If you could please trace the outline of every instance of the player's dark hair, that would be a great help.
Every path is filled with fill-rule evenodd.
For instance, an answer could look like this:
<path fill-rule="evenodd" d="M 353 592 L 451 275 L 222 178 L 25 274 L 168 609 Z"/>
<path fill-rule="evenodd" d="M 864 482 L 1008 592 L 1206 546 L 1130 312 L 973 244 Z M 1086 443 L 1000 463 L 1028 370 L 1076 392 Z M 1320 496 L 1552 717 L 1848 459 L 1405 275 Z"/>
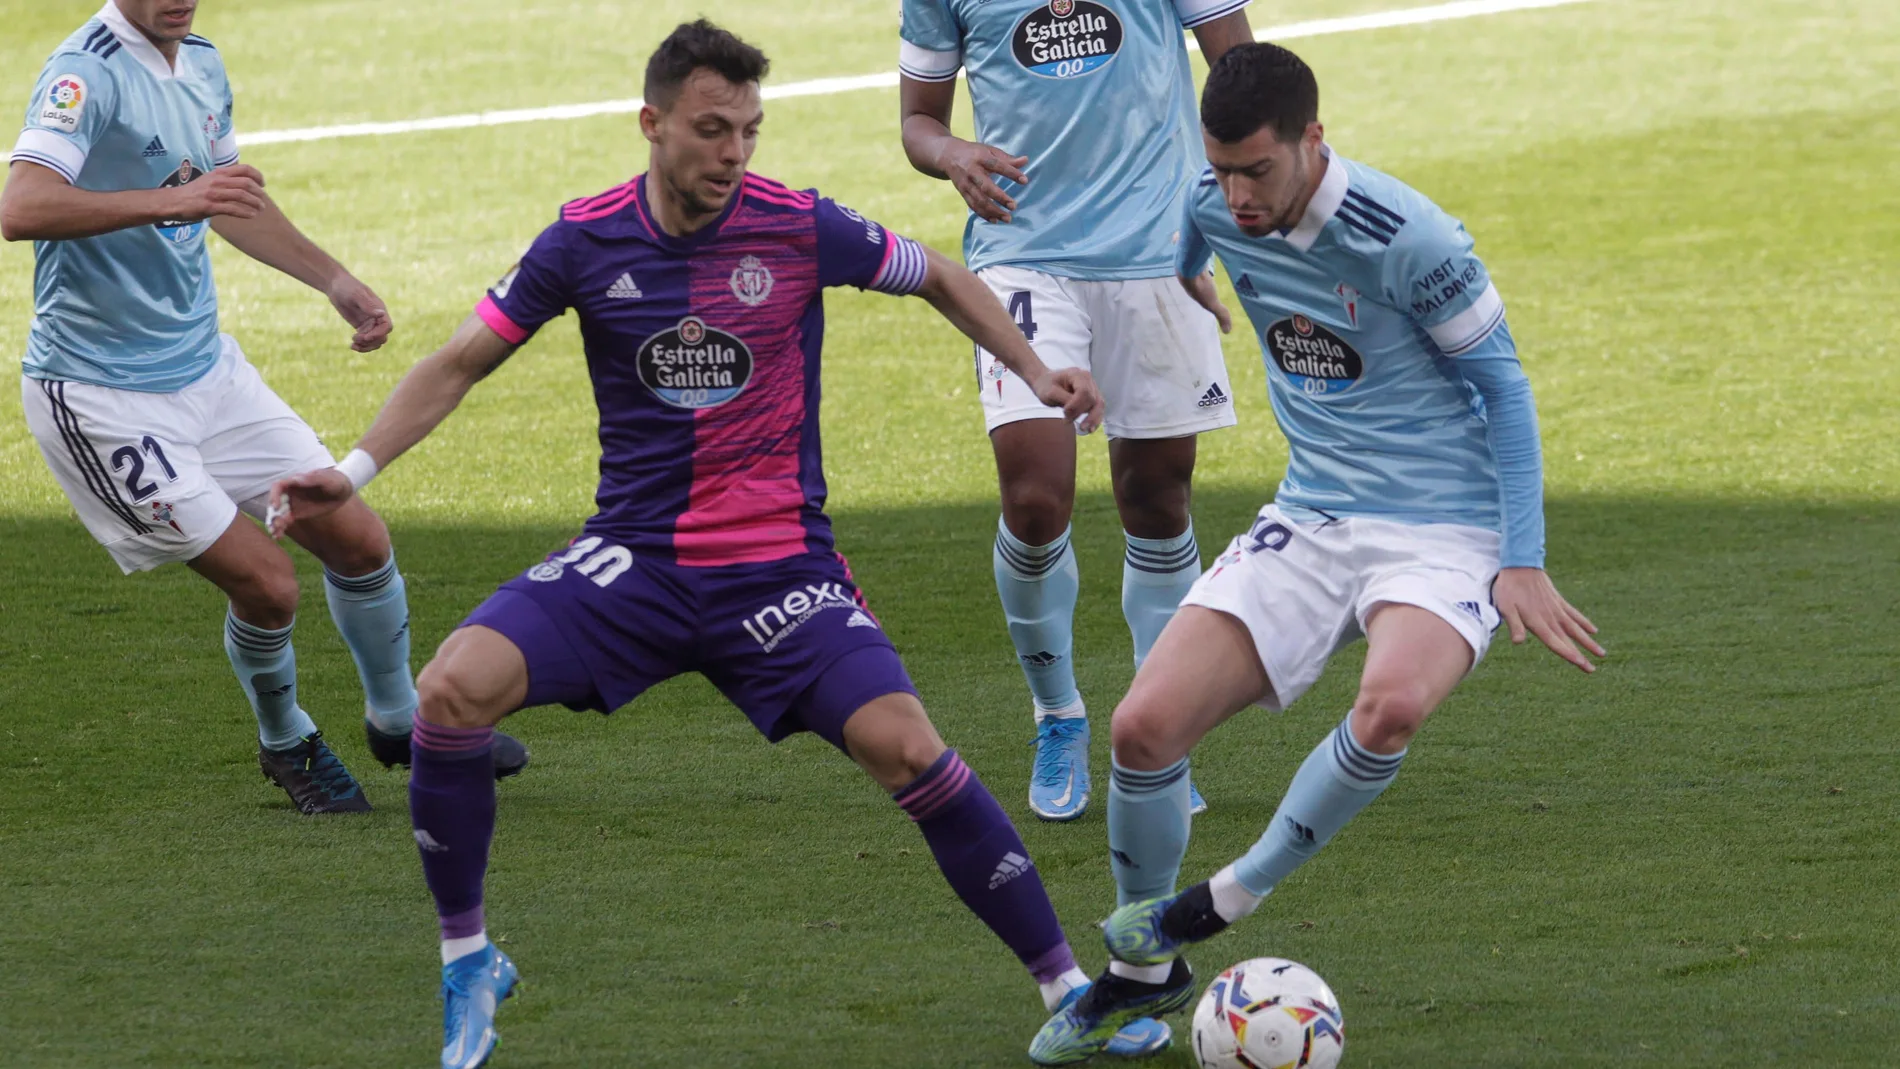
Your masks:
<path fill-rule="evenodd" d="M 1208 73 L 1201 100 L 1201 120 L 1205 131 L 1220 143 L 1236 143 L 1269 126 L 1279 142 L 1297 142 L 1309 124 L 1318 120 L 1319 93 L 1316 78 L 1308 65 L 1292 52 L 1275 44 L 1261 42 L 1240 44 L 1225 52 Z"/>
<path fill-rule="evenodd" d="M 645 101 L 663 110 L 670 107 L 678 97 L 681 88 L 695 69 L 708 68 L 734 84 L 760 81 L 769 69 L 769 61 L 763 52 L 705 18 L 681 24 L 658 46 L 646 65 L 643 95 Z"/>

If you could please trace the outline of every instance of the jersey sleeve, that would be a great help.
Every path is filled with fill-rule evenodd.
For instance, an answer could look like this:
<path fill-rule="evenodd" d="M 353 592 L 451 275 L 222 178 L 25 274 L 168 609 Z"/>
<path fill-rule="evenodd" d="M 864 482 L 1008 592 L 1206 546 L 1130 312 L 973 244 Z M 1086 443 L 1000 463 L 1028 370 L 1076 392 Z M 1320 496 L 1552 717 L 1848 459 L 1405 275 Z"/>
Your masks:
<path fill-rule="evenodd" d="M 1202 191 L 1213 179 L 1211 169 L 1206 170 L 1184 200 L 1179 226 L 1175 258 L 1176 274 L 1183 278 L 1193 278 L 1208 270 L 1213 252 L 1197 222 L 1196 207 Z"/>
<path fill-rule="evenodd" d="M 474 311 L 494 333 L 510 344 L 517 346 L 526 343 L 541 326 L 563 314 L 569 306 L 566 265 L 560 225 L 556 224 L 540 234 L 525 254 L 484 296 Z"/>
<path fill-rule="evenodd" d="M 1216 20 L 1244 9 L 1250 5 L 1251 0 L 1173 0 L 1175 9 L 1183 26 L 1190 29 Z"/>
<path fill-rule="evenodd" d="M 239 162 L 239 149 L 234 122 L 234 102 L 232 89 L 220 56 L 217 60 L 217 75 L 220 86 L 221 103 L 218 114 L 217 134 L 212 145 L 213 167 L 223 167 Z"/>
<path fill-rule="evenodd" d="M 10 160 L 31 162 L 56 171 L 70 183 L 76 182 L 96 140 L 109 128 L 117 103 L 117 85 L 105 62 L 93 54 L 66 51 L 51 57 L 35 87 L 25 115 L 25 123 Z"/>
<path fill-rule="evenodd" d="M 1391 249 L 1389 284 L 1394 298 L 1430 336 L 1442 353 L 1456 358 L 1473 352 L 1504 323 L 1506 309 L 1485 267 L 1474 253 L 1474 243 L 1462 224 L 1438 211 L 1406 225 Z"/>
<path fill-rule="evenodd" d="M 962 66 L 962 32 L 947 0 L 902 0 L 900 11 L 900 72 L 906 77 L 925 82 L 940 82 L 954 80 Z"/>
<path fill-rule="evenodd" d="M 921 288 L 927 275 L 927 258 L 921 245 L 829 199 L 819 197 L 814 208 L 818 242 L 819 280 L 820 286 L 852 286 L 895 295 L 909 295 Z"/>

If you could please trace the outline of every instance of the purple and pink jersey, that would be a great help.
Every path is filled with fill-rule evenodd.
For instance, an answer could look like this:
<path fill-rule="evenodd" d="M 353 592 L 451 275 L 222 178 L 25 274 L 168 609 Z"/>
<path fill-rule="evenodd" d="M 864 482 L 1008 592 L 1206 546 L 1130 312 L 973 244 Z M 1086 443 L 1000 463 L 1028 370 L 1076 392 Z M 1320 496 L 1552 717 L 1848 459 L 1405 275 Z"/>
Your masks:
<path fill-rule="evenodd" d="M 678 565 L 715 566 L 772 561 L 832 549 L 818 432 L 824 287 L 850 285 L 901 295 L 915 292 L 925 280 L 926 260 L 921 246 L 829 200 L 750 173 L 718 219 L 691 235 L 676 238 L 657 227 L 646 204 L 644 176 L 600 195 L 572 202 L 477 306 L 477 314 L 503 339 L 517 346 L 569 308 L 576 310 L 600 418 L 600 481 L 587 533 L 636 550 L 669 555 Z"/>

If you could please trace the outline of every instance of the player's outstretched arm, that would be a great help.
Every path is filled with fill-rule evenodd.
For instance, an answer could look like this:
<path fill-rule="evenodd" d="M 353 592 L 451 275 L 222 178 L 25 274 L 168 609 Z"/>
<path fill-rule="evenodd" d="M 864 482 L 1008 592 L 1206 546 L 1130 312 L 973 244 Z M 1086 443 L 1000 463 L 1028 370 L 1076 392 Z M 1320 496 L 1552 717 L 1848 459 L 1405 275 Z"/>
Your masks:
<path fill-rule="evenodd" d="M 262 175 L 244 164 L 218 169 L 197 180 L 178 187 L 117 192 L 97 192 L 76 188 L 55 170 L 27 161 L 14 161 L 10 166 L 4 192 L 0 194 L 0 236 L 9 241 L 75 240 L 162 222 L 195 222 L 209 218 L 246 218 L 262 211 L 264 203 Z"/>
<path fill-rule="evenodd" d="M 949 131 L 957 81 L 928 81 L 900 76 L 901 140 L 912 167 L 927 176 L 950 180 L 973 212 L 989 222 L 1008 223 L 1017 202 L 995 182 L 994 174 L 1024 185 L 1030 180 L 1023 169 L 1028 163 L 1027 156 L 1013 156 L 999 148 L 958 138 Z"/>
<path fill-rule="evenodd" d="M 365 285 L 296 228 L 273 200 L 259 189 L 260 209 L 248 217 L 216 217 L 211 220 L 212 229 L 241 252 L 286 274 L 325 294 L 339 313 L 354 329 L 352 348 L 358 352 L 370 352 L 382 346 L 394 328 L 384 302 Z"/>
<path fill-rule="evenodd" d="M 467 318 L 444 346 L 412 367 L 393 391 L 362 440 L 342 464 L 278 481 L 271 489 L 268 520 L 272 535 L 280 537 L 293 520 L 326 514 L 343 504 L 376 473 L 428 436 L 457 406 L 473 386 L 511 357 L 516 347 L 498 336 L 478 315 Z"/>
<path fill-rule="evenodd" d="M 1079 433 L 1088 434 L 1100 425 L 1104 410 L 1104 401 L 1090 374 L 1079 369 L 1048 370 L 1025 339 L 1020 329 L 988 287 L 965 267 L 924 246 L 927 265 L 925 279 L 916 292 L 975 343 L 991 353 L 1030 386 L 1043 404 L 1062 408 L 1066 417 L 1074 422 Z"/>

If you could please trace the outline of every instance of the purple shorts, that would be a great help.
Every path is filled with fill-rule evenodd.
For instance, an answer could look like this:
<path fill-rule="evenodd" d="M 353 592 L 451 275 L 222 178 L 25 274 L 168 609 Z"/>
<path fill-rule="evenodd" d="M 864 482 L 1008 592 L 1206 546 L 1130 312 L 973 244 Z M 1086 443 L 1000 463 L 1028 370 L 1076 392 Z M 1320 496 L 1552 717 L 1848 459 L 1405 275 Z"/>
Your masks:
<path fill-rule="evenodd" d="M 800 731 L 812 731 L 843 750 L 843 723 L 868 701 L 892 693 L 916 693 L 894 647 L 865 604 L 842 555 L 809 554 L 772 562 L 695 568 L 586 536 L 502 586 L 462 623 L 495 629 L 521 650 L 527 662 L 530 686 L 522 707 L 555 704 L 610 713 L 661 681 L 690 671 L 703 674 L 773 742 Z"/>

